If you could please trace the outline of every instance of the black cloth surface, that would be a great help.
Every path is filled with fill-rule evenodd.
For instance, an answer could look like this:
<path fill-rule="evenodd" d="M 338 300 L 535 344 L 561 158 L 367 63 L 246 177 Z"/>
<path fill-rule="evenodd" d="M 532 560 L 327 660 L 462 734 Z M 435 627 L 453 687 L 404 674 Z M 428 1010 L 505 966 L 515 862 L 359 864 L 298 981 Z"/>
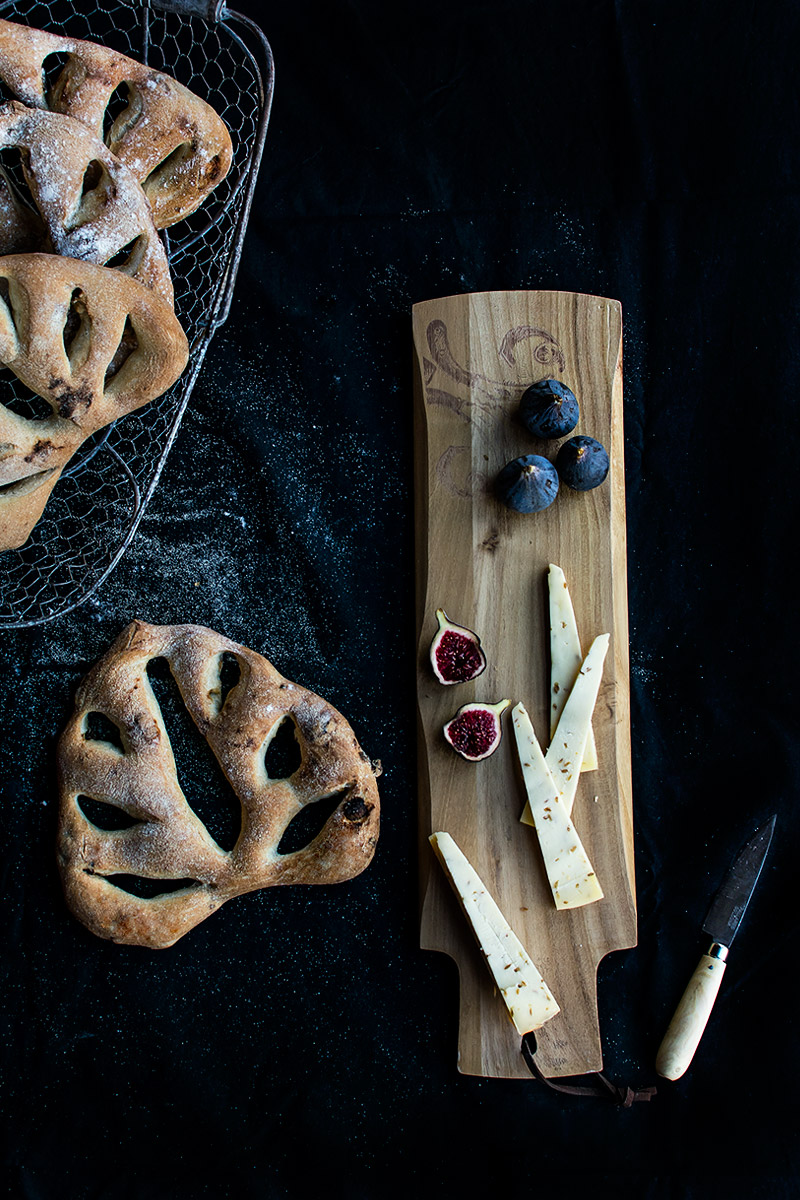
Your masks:
<path fill-rule="evenodd" d="M 385 9 L 368 0 L 301 1 L 279 6 L 238 5 L 262 25 L 276 56 L 276 89 L 267 143 L 230 317 L 213 341 L 168 463 L 131 548 L 90 602 L 52 623 L 0 635 L 3 894 L 3 1158 L 11 1197 L 159 1200 L 320 1196 L 348 1200 L 406 1194 L 688 1197 L 791 1197 L 799 1194 L 795 1081 L 800 1063 L 795 968 L 798 746 L 796 593 L 800 273 L 798 119 L 798 5 L 579 0 L 484 4 L 481 0 L 413 0 Z M 621 300 L 623 313 L 633 767 L 639 945 L 600 964 L 598 997 L 606 1074 L 617 1083 L 659 1087 L 653 1100 L 624 1109 L 606 1101 L 560 1096 L 537 1081 L 482 1080 L 457 1073 L 458 981 L 452 962 L 418 948 L 411 307 L 414 302 L 465 291 L 541 288 L 589 292 Z M 55 861 L 55 747 L 79 680 L 129 620 L 203 623 L 260 652 L 346 712 L 366 752 L 382 760 L 383 831 L 373 865 L 352 883 L 323 889 L 272 889 L 232 901 L 167 952 L 116 946 L 93 937 L 64 908 Z M 737 848 L 774 811 L 778 831 L 758 889 L 733 949 L 721 996 L 692 1068 L 678 1083 L 656 1079 L 654 1055 L 674 1006 L 707 941 L 699 930 L 711 895 Z"/>

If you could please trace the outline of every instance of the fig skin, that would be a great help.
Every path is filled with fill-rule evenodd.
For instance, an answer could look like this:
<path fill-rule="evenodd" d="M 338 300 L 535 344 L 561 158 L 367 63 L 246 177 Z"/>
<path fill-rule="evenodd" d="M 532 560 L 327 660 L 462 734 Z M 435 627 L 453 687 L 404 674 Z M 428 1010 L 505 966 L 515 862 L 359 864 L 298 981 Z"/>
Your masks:
<path fill-rule="evenodd" d="M 482 649 L 480 639 L 472 630 L 451 621 L 442 607 L 436 610 L 438 629 L 431 643 L 430 652 L 430 659 L 433 671 L 440 683 L 448 686 L 473 680 L 485 670 L 487 663 L 486 656 Z"/>
<path fill-rule="evenodd" d="M 577 435 L 561 446 L 556 457 L 556 466 L 560 478 L 563 483 L 574 490 L 581 491 L 591 490 L 603 483 L 609 472 L 609 455 L 600 442 L 586 435 Z"/>
<path fill-rule="evenodd" d="M 578 401 L 572 390 L 559 380 L 548 378 L 535 383 L 525 391 L 520 400 L 520 418 L 530 433 L 535 437 L 542 439 L 558 439 L 571 432 L 578 423 L 580 412 Z"/>
<path fill-rule="evenodd" d="M 451 720 L 442 728 L 445 739 L 457 753 L 468 761 L 477 762 L 489 757 L 498 747 L 502 738 L 501 715 L 510 704 L 510 699 L 504 699 L 495 704 L 471 703 L 463 705 Z"/>
<path fill-rule="evenodd" d="M 507 464 L 499 474 L 496 481 L 497 496 L 510 508 L 521 513 L 531 513 L 540 511 L 552 504 L 557 495 L 559 487 L 559 476 L 557 470 L 548 459 L 537 455 L 526 455 L 513 460 Z"/>

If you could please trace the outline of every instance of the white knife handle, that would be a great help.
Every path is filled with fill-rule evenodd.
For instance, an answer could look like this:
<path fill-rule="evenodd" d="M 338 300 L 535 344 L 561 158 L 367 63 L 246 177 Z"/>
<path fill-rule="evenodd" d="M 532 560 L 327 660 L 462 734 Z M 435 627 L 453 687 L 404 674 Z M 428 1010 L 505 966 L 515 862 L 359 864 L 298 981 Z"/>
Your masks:
<path fill-rule="evenodd" d="M 718 993 L 726 965 L 727 948 L 714 942 L 707 954 L 703 955 L 677 1007 L 660 1047 L 656 1059 L 656 1071 L 665 1078 L 675 1080 L 682 1076 L 691 1062 L 709 1018 Z"/>

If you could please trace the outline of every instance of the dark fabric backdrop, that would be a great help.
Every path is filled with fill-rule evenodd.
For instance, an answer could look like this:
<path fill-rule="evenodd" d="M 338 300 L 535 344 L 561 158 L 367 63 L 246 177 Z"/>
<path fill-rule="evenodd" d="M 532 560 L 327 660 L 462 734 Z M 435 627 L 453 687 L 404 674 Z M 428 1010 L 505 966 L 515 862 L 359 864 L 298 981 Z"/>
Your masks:
<path fill-rule="evenodd" d="M 799 5 L 645 0 L 413 0 L 385 9 L 371 0 L 303 0 L 266 7 L 240 2 L 268 34 L 278 67 L 271 126 L 230 319 L 214 340 L 163 477 L 129 553 L 89 603 L 54 623 L 2 636 L 3 1014 L 3 1153 L 12 1197 L 135 1200 L 422 1195 L 564 1195 L 791 1197 L 800 1194 L 795 1089 L 798 1066 L 796 960 L 798 790 L 796 598 L 800 272 L 798 173 Z M 456 1071 L 457 976 L 449 959 L 419 951 L 417 910 L 411 304 L 439 295 L 490 289 L 560 288 L 617 297 L 623 305 L 633 755 L 639 947 L 605 959 L 598 978 L 606 1073 L 619 1083 L 659 1084 L 656 1098 L 628 1109 L 557 1095 L 537 1082 L 465 1078 Z M 382 841 L 370 870 L 349 884 L 321 890 L 275 889 L 235 900 L 166 953 L 119 947 L 95 939 L 65 911 L 55 865 L 54 745 L 84 672 L 130 619 L 204 623 L 266 654 L 287 675 L 320 691 L 348 715 L 367 753 L 384 761 Z M 774 811 L 779 828 L 761 883 L 732 953 L 722 995 L 695 1062 L 680 1083 L 656 1081 L 653 1056 L 675 1003 L 706 942 L 699 930 L 711 893 L 737 847 Z"/>

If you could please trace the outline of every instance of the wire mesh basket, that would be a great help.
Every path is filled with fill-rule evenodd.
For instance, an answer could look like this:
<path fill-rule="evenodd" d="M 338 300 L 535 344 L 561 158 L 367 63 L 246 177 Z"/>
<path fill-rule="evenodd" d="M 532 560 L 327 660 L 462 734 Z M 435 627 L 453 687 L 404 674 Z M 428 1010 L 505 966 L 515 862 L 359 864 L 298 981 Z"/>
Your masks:
<path fill-rule="evenodd" d="M 19 628 L 47 622 L 84 602 L 114 568 L 132 540 L 162 470 L 213 334 L 227 316 L 269 118 L 274 69 L 269 45 L 256 24 L 214 0 L 11 0 L 0 4 L 0 17 L 75 38 L 98 42 L 163 71 L 208 100 L 229 127 L 235 152 L 229 173 L 199 209 L 161 235 L 167 247 L 175 291 L 175 310 L 190 344 L 189 363 L 182 377 L 160 398 L 97 433 L 85 443 L 56 486 L 42 518 L 23 547 L 0 554 L 0 628 Z M 0 400 L 33 417 L 35 397 L 4 367 L 0 371 Z"/>

